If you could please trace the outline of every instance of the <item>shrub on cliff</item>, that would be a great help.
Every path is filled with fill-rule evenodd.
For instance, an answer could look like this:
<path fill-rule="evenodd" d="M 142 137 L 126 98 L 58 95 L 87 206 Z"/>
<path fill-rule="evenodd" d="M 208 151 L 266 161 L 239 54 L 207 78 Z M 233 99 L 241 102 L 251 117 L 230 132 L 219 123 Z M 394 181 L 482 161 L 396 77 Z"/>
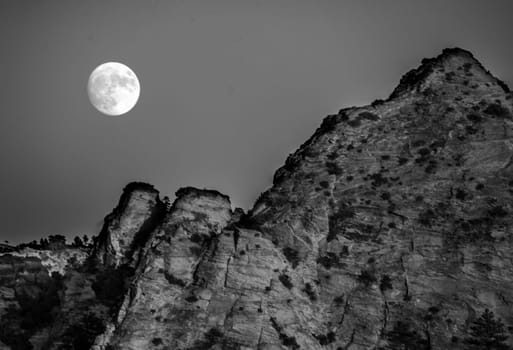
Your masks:
<path fill-rule="evenodd" d="M 336 254 L 332 252 L 327 252 L 326 255 L 320 256 L 317 259 L 317 263 L 321 265 L 328 270 L 332 268 L 339 268 L 344 266 L 344 263 L 340 261 L 340 257 Z"/>
<path fill-rule="evenodd" d="M 0 340 L 13 349 L 32 349 L 32 345 L 28 342 L 29 338 L 39 330 L 53 323 L 60 303 L 59 294 L 63 287 L 63 282 L 62 277 L 59 273 L 55 272 L 50 276 L 40 273 L 33 283 L 21 284 L 17 289 L 15 297 L 19 307 L 10 306 L 0 318 Z"/>
<path fill-rule="evenodd" d="M 105 323 L 93 313 L 87 313 L 78 323 L 71 326 L 66 330 L 62 337 L 62 339 L 66 344 L 68 346 L 72 345 L 72 349 L 77 350 L 86 350 L 90 349 L 94 342 L 97 335 L 105 331 Z"/>
<path fill-rule="evenodd" d="M 470 334 L 464 341 L 465 346 L 464 349 L 469 350 L 487 349 L 494 350 L 511 350 L 512 348 L 505 343 L 508 338 L 504 325 L 500 319 L 496 319 L 490 310 L 486 309 L 480 317 L 479 319 L 475 320 L 470 328 Z"/>
<path fill-rule="evenodd" d="M 76 247 L 79 248 L 84 247 L 84 243 L 82 239 L 78 236 L 75 236 L 72 243 L 72 247 Z"/>
<path fill-rule="evenodd" d="M 218 344 L 223 343 L 224 337 L 224 333 L 217 328 L 212 328 L 204 334 L 203 339 L 196 340 L 192 347 L 191 347 L 186 350 L 202 350 L 211 349 L 214 345 Z"/>
<path fill-rule="evenodd" d="M 489 115 L 500 118 L 511 118 L 511 114 L 509 110 L 505 107 L 497 103 L 491 103 L 493 104 L 489 104 L 485 110 L 483 110 L 483 112 Z"/>
<path fill-rule="evenodd" d="M 298 265 L 300 261 L 299 254 L 298 256 L 298 251 L 295 249 L 290 247 L 287 247 L 283 248 L 283 253 L 288 261 L 290 262 L 293 268 L 296 268 Z"/>
<path fill-rule="evenodd" d="M 280 281 L 286 288 L 291 289 L 293 288 L 293 284 L 290 278 L 287 274 L 282 274 L 278 277 Z"/>
<path fill-rule="evenodd" d="M 393 288 L 392 281 L 389 275 L 385 274 L 386 275 L 383 275 L 380 282 L 380 286 L 379 286 L 381 291 L 384 292 L 387 290 L 392 290 Z"/>
<path fill-rule="evenodd" d="M 327 241 L 329 242 L 336 238 L 338 234 L 343 233 L 345 228 L 346 222 L 348 220 L 355 217 L 355 211 L 353 207 L 344 204 L 340 206 L 338 210 L 329 216 L 329 232 L 327 236 Z"/>
<path fill-rule="evenodd" d="M 306 283 L 304 288 L 303 291 L 304 292 L 306 293 L 311 301 L 315 301 L 317 300 L 317 296 L 316 296 L 315 292 L 311 283 Z"/>
<path fill-rule="evenodd" d="M 387 337 L 391 349 L 406 350 L 426 350 L 430 349 L 430 345 L 428 340 L 426 339 L 413 328 L 409 322 L 397 321 L 392 331 L 388 332 Z"/>
<path fill-rule="evenodd" d="M 372 108 L 373 107 L 375 107 L 381 105 L 385 103 L 385 101 L 381 99 L 377 99 L 375 100 L 371 103 Z"/>
<path fill-rule="evenodd" d="M 327 170 L 328 174 L 333 175 L 341 175 L 343 174 L 343 170 L 337 163 L 332 161 L 329 161 L 325 163 Z"/>
<path fill-rule="evenodd" d="M 359 113 L 358 118 L 373 121 L 379 120 L 379 118 L 376 114 L 369 112 L 361 112 L 363 113 Z"/>
<path fill-rule="evenodd" d="M 48 247 L 52 250 L 57 250 L 62 249 L 66 247 L 66 240 L 65 236 L 61 235 L 49 235 L 48 238 L 49 245 Z"/>
<path fill-rule="evenodd" d="M 358 276 L 358 281 L 366 286 L 369 286 L 378 281 L 375 275 L 372 271 L 368 270 L 362 270 L 360 274 Z"/>

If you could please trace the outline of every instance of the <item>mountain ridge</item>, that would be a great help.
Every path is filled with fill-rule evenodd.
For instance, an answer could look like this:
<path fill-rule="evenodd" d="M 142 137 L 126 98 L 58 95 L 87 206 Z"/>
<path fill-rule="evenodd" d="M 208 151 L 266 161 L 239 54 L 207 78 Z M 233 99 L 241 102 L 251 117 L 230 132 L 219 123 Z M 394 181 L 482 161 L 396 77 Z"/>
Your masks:
<path fill-rule="evenodd" d="M 365 106 L 346 108 L 325 118 L 312 136 L 296 150 L 274 174 L 272 186 L 260 195 L 248 213 L 232 208 L 229 197 L 215 190 L 185 187 L 178 190 L 173 204 L 166 203 L 152 184 L 128 183 L 115 209 L 105 217 L 104 225 L 92 248 L 79 250 L 80 258 L 59 269 L 64 274 L 51 274 L 48 260 L 59 252 L 23 259 L 23 252 L 0 254 L 0 278 L 5 282 L 0 291 L 0 349 L 142 349 L 396 349 L 414 346 L 426 349 L 464 349 L 472 325 L 486 308 L 513 331 L 513 218 L 513 133 L 512 96 L 507 86 L 492 75 L 466 49 L 450 48 L 405 74 L 388 99 Z M 31 324 L 25 316 L 39 315 L 41 308 L 34 309 L 35 300 L 44 306 L 39 324 Z"/>

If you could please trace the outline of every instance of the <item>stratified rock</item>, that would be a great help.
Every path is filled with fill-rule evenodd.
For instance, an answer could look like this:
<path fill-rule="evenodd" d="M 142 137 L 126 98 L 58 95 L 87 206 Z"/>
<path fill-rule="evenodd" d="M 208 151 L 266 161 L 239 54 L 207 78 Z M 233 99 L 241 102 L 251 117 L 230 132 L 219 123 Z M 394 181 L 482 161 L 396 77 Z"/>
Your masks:
<path fill-rule="evenodd" d="M 176 349 L 237 348 L 260 349 L 290 348 L 297 349 L 343 348 L 347 349 L 400 348 L 408 341 L 430 349 L 460 348 L 471 319 L 488 307 L 508 324 L 512 325 L 513 281 L 512 251 L 509 213 L 513 208 L 509 189 L 511 175 L 512 143 L 511 98 L 505 85 L 493 77 L 466 50 L 450 49 L 407 74 L 387 101 L 379 101 L 368 107 L 346 109 L 326 119 L 314 135 L 276 173 L 273 187 L 261 196 L 252 211 L 200 246 L 199 260 L 164 252 L 157 254 L 159 260 L 174 259 L 166 288 L 163 277 L 157 285 L 146 277 L 162 267 L 154 266 L 141 273 L 145 288 L 138 284 L 137 295 L 144 295 L 144 303 L 128 309 L 130 323 L 121 322 L 115 327 L 122 332 L 110 339 L 114 348 L 127 349 L 167 346 Z M 203 232 L 198 226 L 184 228 L 183 224 L 163 233 L 163 237 L 171 235 L 171 244 L 185 253 L 181 237 Z M 165 290 L 170 294 L 156 296 L 154 290 Z"/>
<path fill-rule="evenodd" d="M 133 182 L 125 187 L 118 204 L 110 214 L 105 218 L 103 227 L 99 235 L 93 254 L 99 263 L 108 266 L 112 266 L 116 267 L 124 263 L 131 262 L 135 254 L 140 246 L 144 245 L 150 234 L 157 226 L 165 213 L 165 207 L 159 198 L 159 192 L 151 185 L 145 183 Z"/>
<path fill-rule="evenodd" d="M 39 257 L 15 257 L 10 246 L 0 258 L 0 341 L 14 349 L 24 349 L 28 338 L 34 349 L 91 348 L 97 350 L 134 349 L 333 349 L 360 350 L 367 349 L 463 349 L 472 323 L 487 308 L 506 325 L 507 333 L 513 331 L 513 104 L 508 87 L 489 73 L 468 51 L 447 48 L 439 57 L 422 60 L 422 65 L 406 74 L 386 102 L 379 99 L 368 106 L 348 108 L 326 118 L 314 135 L 286 160 L 285 165 L 275 173 L 272 187 L 261 195 L 249 213 L 231 207 L 229 198 L 219 192 L 188 187 L 178 190 L 170 209 L 151 185 L 136 183 L 127 186 L 116 209 L 107 218 L 91 254 L 82 265 L 64 268 L 64 278 L 48 273 L 62 270 L 60 263 L 44 264 Z M 26 315 L 40 314 L 32 303 L 40 294 L 49 297 L 50 318 L 42 319 L 42 325 L 27 324 Z"/>
<path fill-rule="evenodd" d="M 126 349 L 151 347 L 153 340 L 163 337 L 169 339 L 171 335 L 164 326 L 168 323 L 168 318 L 178 319 L 174 309 L 183 303 L 183 291 L 195 283 L 198 266 L 212 243 L 231 219 L 231 205 L 228 197 L 212 190 L 201 190 L 189 187 L 178 190 L 170 212 L 151 241 L 140 264 L 134 281 L 118 316 L 115 334 L 108 336 L 110 343 Z M 127 336 L 120 337 L 117 331 L 122 324 Z"/>
<path fill-rule="evenodd" d="M 302 289 L 307 276 L 311 276 L 319 296 L 309 307 L 317 309 L 313 317 L 305 317 L 305 303 L 292 311 L 297 318 L 286 336 L 294 336 L 301 348 L 322 348 L 325 338 L 312 346 L 316 334 L 331 334 L 330 346 L 352 349 L 401 348 L 402 344 L 392 342 L 390 334 L 400 322 L 411 328 L 402 330 L 432 349 L 458 349 L 468 330 L 469 321 L 487 307 L 509 325 L 513 323 L 513 242 L 511 229 L 513 153 L 512 99 L 505 85 L 489 74 L 470 53 L 460 49 L 450 49 L 407 74 L 389 100 L 364 107 L 346 109 L 326 119 L 314 135 L 276 173 L 273 187 L 260 198 L 247 222 L 299 260 L 291 275 L 294 288 Z M 278 322 L 283 329 L 291 324 Z"/>

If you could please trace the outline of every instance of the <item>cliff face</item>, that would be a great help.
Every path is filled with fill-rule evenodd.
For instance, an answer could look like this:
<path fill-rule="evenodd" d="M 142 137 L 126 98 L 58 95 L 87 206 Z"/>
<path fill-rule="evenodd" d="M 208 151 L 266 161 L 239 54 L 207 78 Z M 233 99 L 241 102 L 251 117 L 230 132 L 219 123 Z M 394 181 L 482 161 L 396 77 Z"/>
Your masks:
<path fill-rule="evenodd" d="M 1 285 L 0 290 L 0 340 L 12 349 L 172 349 L 397 349 L 416 347 L 423 349 L 462 349 L 472 324 L 486 308 L 513 330 L 513 137 L 512 93 L 465 50 L 449 49 L 436 58 L 423 60 L 422 65 L 406 74 L 388 99 L 363 107 L 345 109 L 326 118 L 314 135 L 295 152 L 275 174 L 273 187 L 261 195 L 248 215 L 232 209 L 229 198 L 216 191 L 185 188 L 178 191 L 173 205 L 169 209 L 152 186 L 138 183 L 127 186 L 116 209 L 106 217 L 104 226 L 85 262 L 52 269 L 38 257 L 22 258 L 11 252 L 0 256 Z M 40 324 L 28 325 L 24 316 L 33 312 L 33 295 L 23 299 L 17 289 L 26 278 L 51 285 L 49 315 Z"/>
<path fill-rule="evenodd" d="M 160 220 L 164 210 L 163 204 L 158 197 L 159 192 L 150 185 L 142 183 L 132 183 L 124 188 L 123 193 L 117 206 L 105 219 L 103 227 L 99 235 L 99 244 L 97 244 L 92 254 L 100 264 L 117 267 L 122 264 L 132 262 L 135 253 L 140 242 L 146 240 L 146 236 L 155 229 Z"/>

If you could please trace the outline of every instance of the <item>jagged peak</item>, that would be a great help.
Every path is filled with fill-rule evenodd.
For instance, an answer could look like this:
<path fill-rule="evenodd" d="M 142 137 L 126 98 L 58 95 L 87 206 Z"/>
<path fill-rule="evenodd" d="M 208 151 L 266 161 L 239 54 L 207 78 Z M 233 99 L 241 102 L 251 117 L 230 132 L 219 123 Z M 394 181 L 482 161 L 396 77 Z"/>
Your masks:
<path fill-rule="evenodd" d="M 393 91 L 388 100 L 394 99 L 404 94 L 415 90 L 428 80 L 435 72 L 435 68 L 441 68 L 446 70 L 447 73 L 452 72 L 456 73 L 455 64 L 457 62 L 459 67 L 467 64 L 474 65 L 487 74 L 489 79 L 495 82 L 506 92 L 510 91 L 509 87 L 502 81 L 491 74 L 474 56 L 470 51 L 457 47 L 452 48 L 447 48 L 442 51 L 442 53 L 435 57 L 422 59 L 420 66 L 409 71 L 401 77 L 399 84 Z"/>
<path fill-rule="evenodd" d="M 318 139 L 327 135 L 339 134 L 345 132 L 338 126 L 343 123 L 352 128 L 359 127 L 361 121 L 376 121 L 389 107 L 380 107 L 385 104 L 391 106 L 396 102 L 402 103 L 401 99 L 408 93 L 413 92 L 421 99 L 438 94 L 451 96 L 459 98 L 460 92 L 463 96 L 466 86 L 473 80 L 485 85 L 484 90 L 492 89 L 496 92 L 501 89 L 508 94 L 509 90 L 507 85 L 491 74 L 474 56 L 470 51 L 456 47 L 445 49 L 436 57 L 422 59 L 420 66 L 407 72 L 401 79 L 399 84 L 387 101 L 379 99 L 365 106 L 354 106 L 343 108 L 336 114 L 331 114 L 324 118 L 321 124 L 314 134 L 295 151 L 288 156 L 284 165 L 274 173 L 273 186 L 279 186 L 281 182 L 292 174 L 305 158 L 309 158 L 316 154 L 316 150 L 310 147 L 316 143 Z M 257 199 L 248 214 L 249 216 L 257 214 L 261 208 L 266 208 L 262 204 L 269 201 L 272 188 L 270 188 Z M 450 81 L 447 76 L 458 78 Z M 453 90 L 438 92 L 445 88 Z M 341 171 L 338 169 L 330 169 L 334 172 Z"/>

